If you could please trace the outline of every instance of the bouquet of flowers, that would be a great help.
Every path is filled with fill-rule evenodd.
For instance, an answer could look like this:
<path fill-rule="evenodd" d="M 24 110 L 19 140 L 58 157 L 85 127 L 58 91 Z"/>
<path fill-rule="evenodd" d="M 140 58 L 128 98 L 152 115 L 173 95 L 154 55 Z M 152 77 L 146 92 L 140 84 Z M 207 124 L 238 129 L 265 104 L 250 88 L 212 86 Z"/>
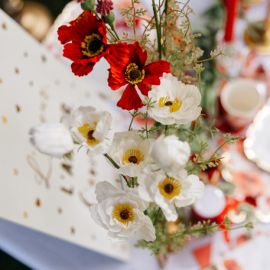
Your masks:
<path fill-rule="evenodd" d="M 223 144 L 235 142 L 235 139 L 227 134 L 224 135 L 224 143 L 211 151 L 210 144 L 214 137 L 219 131 L 212 126 L 207 115 L 207 108 L 203 105 L 206 98 L 200 78 L 204 62 L 211 60 L 221 53 L 215 49 L 209 56 L 202 59 L 203 51 L 196 46 L 196 34 L 192 33 L 189 16 L 192 11 L 188 4 L 175 0 L 152 1 L 152 15 L 142 8 L 138 0 L 131 0 L 130 5 L 121 13 L 129 30 L 119 36 L 114 25 L 115 19 L 112 0 L 85 0 L 81 2 L 82 14 L 67 25 L 61 26 L 58 31 L 59 40 L 64 46 L 63 54 L 72 61 L 71 70 L 77 76 L 85 76 L 91 73 L 97 62 L 103 58 L 109 63 L 108 85 L 113 91 L 117 90 L 122 94 L 116 105 L 126 111 L 131 118 L 128 130 L 110 135 L 112 118 L 108 112 L 99 110 L 91 106 L 77 108 L 66 118 L 63 124 L 55 125 L 46 124 L 31 131 L 32 142 L 41 152 L 55 156 L 61 157 L 71 152 L 77 144 L 83 152 L 84 148 L 91 155 L 102 154 L 120 174 L 121 186 L 104 181 L 96 184 L 96 194 L 97 204 L 91 206 L 91 214 L 94 220 L 108 231 L 109 235 L 114 238 L 125 239 L 135 236 L 138 240 L 137 246 L 150 249 L 155 255 L 163 255 L 181 248 L 190 237 L 204 235 L 222 229 L 230 229 L 230 224 L 225 217 L 219 224 L 209 221 L 193 222 L 191 212 L 192 204 L 202 196 L 207 180 L 202 181 L 199 177 L 201 173 L 217 168 L 221 163 L 220 149 Z M 134 121 L 137 117 L 144 123 L 138 128 L 134 128 Z"/>

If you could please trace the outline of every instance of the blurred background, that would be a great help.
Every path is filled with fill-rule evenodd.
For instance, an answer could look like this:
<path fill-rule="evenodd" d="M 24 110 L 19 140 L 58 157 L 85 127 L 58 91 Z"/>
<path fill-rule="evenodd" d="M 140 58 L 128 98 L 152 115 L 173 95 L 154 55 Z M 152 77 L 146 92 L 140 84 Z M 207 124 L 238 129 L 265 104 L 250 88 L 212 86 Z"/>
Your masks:
<path fill-rule="evenodd" d="M 37 0 L 33 1 L 21 0 L 0 0 L 0 8 L 2 9 L 19 23 L 39 40 L 41 41 L 46 35 L 55 18 L 56 18 L 63 9 L 65 5 L 70 1 L 66 0 Z"/>

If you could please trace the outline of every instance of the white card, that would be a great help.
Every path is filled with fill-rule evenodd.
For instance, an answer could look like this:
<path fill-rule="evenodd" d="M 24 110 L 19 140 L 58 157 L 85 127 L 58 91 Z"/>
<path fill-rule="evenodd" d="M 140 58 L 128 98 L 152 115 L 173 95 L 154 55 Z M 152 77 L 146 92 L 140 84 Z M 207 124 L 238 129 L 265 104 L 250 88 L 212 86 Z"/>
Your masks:
<path fill-rule="evenodd" d="M 1 61 L 0 68 L 0 192 L 0 217 L 69 241 L 119 259 L 128 259 L 128 249 L 125 243 L 115 243 L 108 238 L 106 232 L 97 225 L 91 218 L 87 204 L 95 203 L 94 186 L 97 181 L 110 180 L 115 183 L 117 175 L 109 165 L 100 158 L 89 158 L 83 150 L 75 154 L 73 160 L 60 160 L 52 159 L 35 151 L 29 141 L 28 133 L 30 128 L 44 122 L 58 122 L 64 111 L 80 105 L 92 105 L 101 110 L 109 110 L 112 114 L 118 129 L 124 129 L 118 124 L 124 122 L 121 114 L 113 104 L 104 94 L 110 91 L 104 78 L 104 84 L 96 83 L 93 79 L 88 82 L 72 75 L 70 69 L 60 64 L 39 44 L 35 41 L 7 16 L 0 9 L 0 57 Z M 105 68 L 104 74 L 89 75 L 93 78 L 97 76 L 107 76 Z M 72 174 L 68 173 L 69 169 L 73 170 Z"/>

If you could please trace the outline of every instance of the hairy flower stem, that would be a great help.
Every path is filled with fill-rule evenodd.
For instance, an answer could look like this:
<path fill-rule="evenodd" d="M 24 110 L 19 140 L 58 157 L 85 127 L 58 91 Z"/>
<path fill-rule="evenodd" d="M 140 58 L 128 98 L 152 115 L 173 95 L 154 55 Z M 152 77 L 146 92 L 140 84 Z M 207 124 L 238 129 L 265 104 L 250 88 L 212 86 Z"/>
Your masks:
<path fill-rule="evenodd" d="M 157 36 L 158 47 L 159 59 L 162 59 L 162 52 L 161 35 L 161 27 L 158 17 L 157 9 L 156 8 L 155 2 L 156 1 L 152 0 L 152 4 L 154 16 L 155 20 Z"/>
<path fill-rule="evenodd" d="M 130 113 L 132 117 L 130 122 L 128 130 L 130 131 L 132 129 L 132 125 L 136 116 L 137 116 L 137 111 L 132 112 L 134 113 Z"/>
<path fill-rule="evenodd" d="M 132 0 L 133 17 L 133 20 L 132 25 L 134 38 L 136 41 L 136 11 L 135 7 L 134 0 Z"/>

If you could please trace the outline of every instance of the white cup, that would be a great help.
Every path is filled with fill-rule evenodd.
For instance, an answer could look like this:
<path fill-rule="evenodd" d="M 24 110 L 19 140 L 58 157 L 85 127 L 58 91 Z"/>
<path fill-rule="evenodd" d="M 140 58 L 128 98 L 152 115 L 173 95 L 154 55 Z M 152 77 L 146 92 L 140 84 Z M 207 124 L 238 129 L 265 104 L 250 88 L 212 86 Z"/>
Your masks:
<path fill-rule="evenodd" d="M 254 80 L 246 79 L 237 79 L 227 83 L 224 87 L 221 92 L 221 104 L 227 114 L 227 119 L 230 124 L 235 127 L 242 127 L 250 123 L 254 118 L 259 109 L 261 108 L 265 101 L 266 97 L 266 89 L 264 84 Z"/>

